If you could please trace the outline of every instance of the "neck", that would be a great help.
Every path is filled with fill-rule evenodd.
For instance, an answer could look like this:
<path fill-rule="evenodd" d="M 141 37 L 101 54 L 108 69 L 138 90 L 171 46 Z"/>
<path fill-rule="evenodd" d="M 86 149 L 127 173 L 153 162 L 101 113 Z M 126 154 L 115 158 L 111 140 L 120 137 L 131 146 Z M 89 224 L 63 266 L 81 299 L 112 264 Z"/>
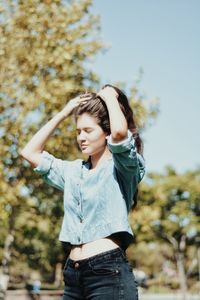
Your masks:
<path fill-rule="evenodd" d="M 91 159 L 92 169 L 96 168 L 99 165 L 104 161 L 112 157 L 112 156 L 108 148 L 109 147 L 105 147 L 105 149 L 101 152 L 96 153 L 98 154 L 94 154 L 89 158 Z"/>

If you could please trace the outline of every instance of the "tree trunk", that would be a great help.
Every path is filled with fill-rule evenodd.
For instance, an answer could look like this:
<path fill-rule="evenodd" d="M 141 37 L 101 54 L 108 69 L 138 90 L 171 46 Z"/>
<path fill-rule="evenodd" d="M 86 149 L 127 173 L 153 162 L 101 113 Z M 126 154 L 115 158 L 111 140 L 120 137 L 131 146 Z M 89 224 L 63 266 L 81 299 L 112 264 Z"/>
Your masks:
<path fill-rule="evenodd" d="M 0 276 L 0 299 L 4 299 L 6 291 L 8 286 L 9 278 L 9 265 L 11 254 L 11 247 L 14 240 L 14 235 L 11 233 L 9 233 L 6 238 L 4 248 L 4 250 L 2 262 L 2 266 Z"/>
<path fill-rule="evenodd" d="M 60 287 L 62 283 L 62 278 L 63 280 L 62 275 L 62 263 L 58 262 L 56 265 L 55 270 L 55 276 L 54 285 L 58 288 Z"/>
<path fill-rule="evenodd" d="M 182 300 L 186 300 L 187 288 L 187 280 L 185 271 L 184 266 L 184 257 L 183 253 L 179 252 L 176 253 L 177 266 L 179 277 L 181 292 L 182 296 Z"/>
<path fill-rule="evenodd" d="M 199 280 L 200 282 L 200 248 L 197 249 L 197 253 L 198 267 Z"/>
<path fill-rule="evenodd" d="M 2 262 L 2 272 L 3 274 L 7 274 L 8 276 L 9 272 L 9 263 L 11 259 L 11 247 L 14 240 L 14 234 L 12 230 L 7 236 L 5 242 L 4 246 L 4 250 Z"/>
<path fill-rule="evenodd" d="M 13 207 L 12 210 L 12 212 L 9 221 L 9 227 L 8 234 L 5 240 L 4 247 L 2 263 L 0 275 L 0 300 L 3 299 L 4 299 L 6 291 L 7 291 L 9 280 L 9 266 L 11 258 L 11 251 L 14 240 L 14 226 L 17 213 L 17 208 Z"/>
<path fill-rule="evenodd" d="M 186 235 L 182 235 L 179 242 L 173 237 L 166 234 L 167 233 L 162 233 L 162 236 L 170 242 L 173 246 L 174 252 L 175 250 L 175 255 L 177 264 L 177 268 L 179 276 L 179 280 L 182 297 L 182 300 L 186 300 L 187 295 L 187 280 L 186 273 L 184 267 L 184 252 L 186 248 Z"/>

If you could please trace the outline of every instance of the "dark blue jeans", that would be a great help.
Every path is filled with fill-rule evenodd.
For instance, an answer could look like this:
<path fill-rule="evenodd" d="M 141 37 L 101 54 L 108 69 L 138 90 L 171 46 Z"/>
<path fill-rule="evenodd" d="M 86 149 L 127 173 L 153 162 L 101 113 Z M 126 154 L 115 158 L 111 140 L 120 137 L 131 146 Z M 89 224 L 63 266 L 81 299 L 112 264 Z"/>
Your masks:
<path fill-rule="evenodd" d="M 74 261 L 69 258 L 67 260 L 63 271 L 65 286 L 63 300 L 77 299 L 88 300 L 138 300 L 138 295 L 137 284 L 131 268 L 124 252 L 121 248 L 118 248 L 113 250 L 107 251 L 83 260 Z"/>

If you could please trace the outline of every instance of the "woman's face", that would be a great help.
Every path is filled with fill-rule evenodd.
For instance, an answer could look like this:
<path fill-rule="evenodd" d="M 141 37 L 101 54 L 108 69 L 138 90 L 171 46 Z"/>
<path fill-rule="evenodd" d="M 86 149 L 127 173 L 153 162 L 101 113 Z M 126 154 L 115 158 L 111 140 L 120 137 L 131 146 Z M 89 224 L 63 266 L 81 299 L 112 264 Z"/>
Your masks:
<path fill-rule="evenodd" d="M 97 123 L 96 118 L 93 117 L 87 113 L 83 113 L 78 117 L 77 122 L 77 141 L 81 150 L 84 154 L 91 155 L 91 156 L 98 153 L 103 151 L 105 149 L 106 145 L 106 135 L 102 129 Z"/>

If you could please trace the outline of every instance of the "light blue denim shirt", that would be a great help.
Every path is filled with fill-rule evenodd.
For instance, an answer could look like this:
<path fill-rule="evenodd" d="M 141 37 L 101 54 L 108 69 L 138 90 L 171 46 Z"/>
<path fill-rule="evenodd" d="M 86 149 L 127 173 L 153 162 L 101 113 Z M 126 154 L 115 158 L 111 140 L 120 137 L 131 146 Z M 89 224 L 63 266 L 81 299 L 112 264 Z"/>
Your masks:
<path fill-rule="evenodd" d="M 40 163 L 33 171 L 40 173 L 45 181 L 52 186 L 56 187 L 64 192 L 64 216 L 59 238 L 60 241 L 66 242 L 75 245 L 86 243 L 117 233 L 125 233 L 122 236 L 128 240 L 126 247 L 130 244 L 133 239 L 133 234 L 128 221 L 128 213 L 133 203 L 133 198 L 138 184 L 144 176 L 145 171 L 144 160 L 136 151 L 135 142 L 130 131 L 128 131 L 128 138 L 118 143 L 112 143 L 111 135 L 107 139 L 108 147 L 112 154 L 112 158 L 105 161 L 93 171 L 90 170 L 90 162 L 79 159 L 73 161 L 63 160 L 57 158 L 45 151 L 42 152 Z"/>

